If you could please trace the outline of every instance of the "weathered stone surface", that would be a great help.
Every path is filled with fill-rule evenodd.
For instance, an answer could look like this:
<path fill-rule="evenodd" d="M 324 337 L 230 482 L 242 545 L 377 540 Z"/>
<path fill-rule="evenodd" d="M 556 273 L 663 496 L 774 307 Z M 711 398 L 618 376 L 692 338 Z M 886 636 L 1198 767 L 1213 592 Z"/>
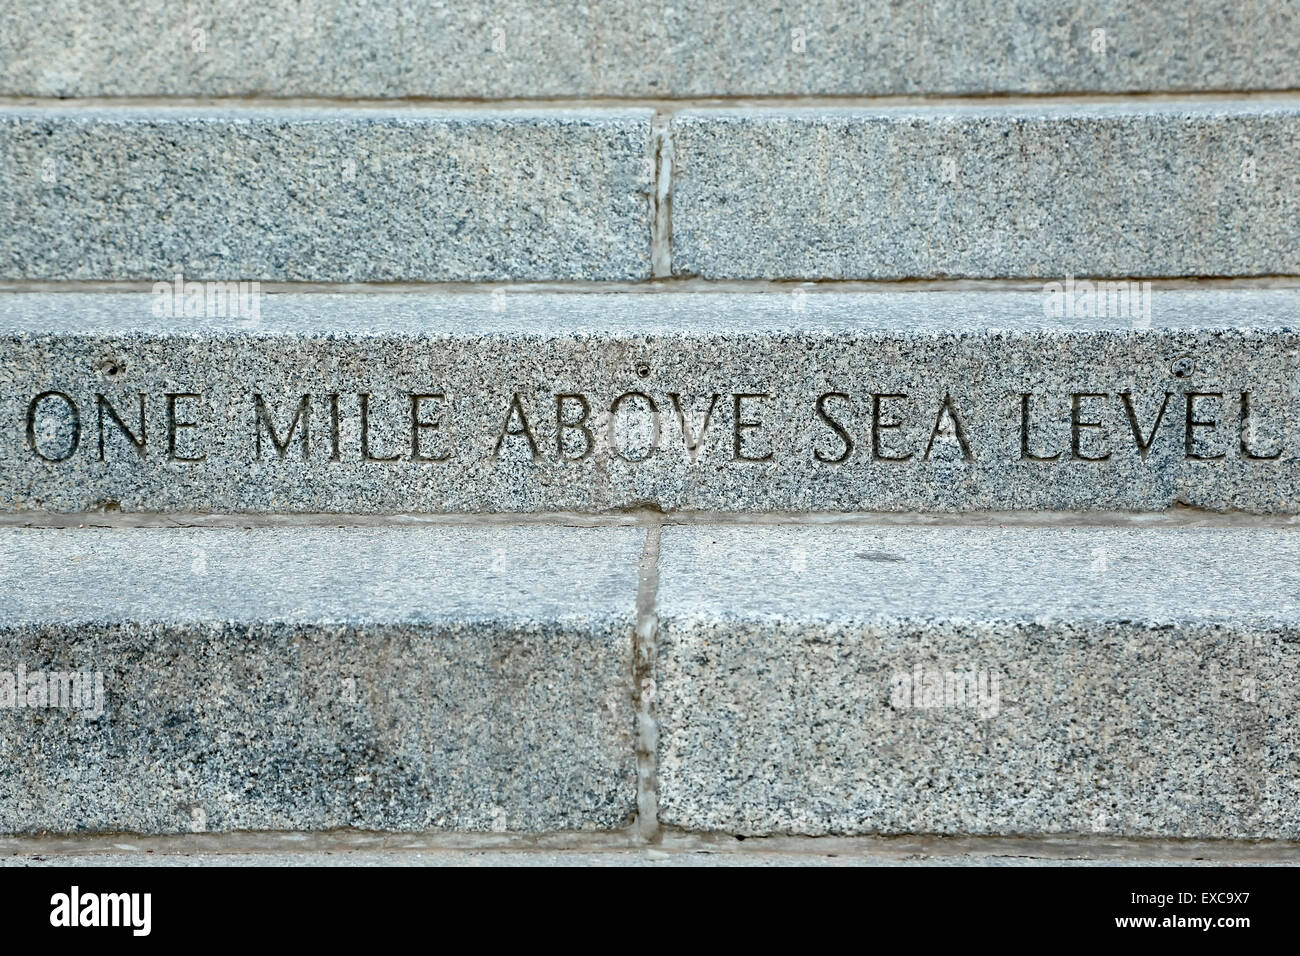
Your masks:
<path fill-rule="evenodd" d="M 1300 670 L 1300 528 L 811 528 L 667 527 L 661 540 L 656 671 L 660 818 L 671 826 L 742 833 L 1092 833 L 1177 837 L 1299 837 L 1296 697 Z"/>
<path fill-rule="evenodd" d="M 1140 276 L 1238 276 L 1300 273 L 1300 102 L 1290 99 L 1272 102 L 1077 106 L 686 111 L 674 115 L 673 269 L 676 274 L 723 278 L 832 278 Z"/>
<path fill-rule="evenodd" d="M 641 533 L 631 528 L 436 528 L 414 529 L 0 530 L 0 673 L 0 775 L 0 832 L 376 829 L 555 830 L 621 828 L 636 808 L 630 649 Z M 102 708 L 8 707 L 21 668 L 30 697 L 36 674 L 102 673 Z"/>
<path fill-rule="evenodd" d="M 839 94 L 1279 89 L 1300 87 L 1300 14 L 1293 0 L 1245 0 L 1230 5 L 1203 0 L 1177 4 L 1114 0 L 1093 3 L 950 0 L 913 4 L 855 0 L 812 0 L 794 7 L 771 0 L 741 5 L 679 4 L 663 8 L 622 0 L 591 4 L 581 0 L 430 3 L 390 0 L 366 3 L 223 0 L 187 5 L 148 0 L 66 6 L 31 0 L 2 0 L 0 9 L 0 93 L 26 95 L 190 95 L 515 97 L 605 95 Z"/>
<path fill-rule="evenodd" d="M 1046 317 L 1052 298 L 1036 293 L 986 293 L 265 296 L 250 319 L 154 318 L 150 309 L 168 296 L 51 294 L 0 298 L 0 508 L 6 511 L 359 512 L 363 513 L 601 511 L 652 503 L 668 510 L 782 511 L 1163 510 L 1175 504 L 1262 513 L 1300 512 L 1300 371 L 1297 367 L 1300 291 L 1162 291 L 1131 296 L 1131 317 Z"/>
<path fill-rule="evenodd" d="M 5 242 L 0 248 L 0 278 L 165 280 L 178 270 L 193 278 L 329 281 L 531 279 L 634 279 L 649 276 L 650 110 L 544 111 L 189 108 L 63 108 L 55 110 L 16 107 L 0 110 L 0 219 L 5 225 Z"/>

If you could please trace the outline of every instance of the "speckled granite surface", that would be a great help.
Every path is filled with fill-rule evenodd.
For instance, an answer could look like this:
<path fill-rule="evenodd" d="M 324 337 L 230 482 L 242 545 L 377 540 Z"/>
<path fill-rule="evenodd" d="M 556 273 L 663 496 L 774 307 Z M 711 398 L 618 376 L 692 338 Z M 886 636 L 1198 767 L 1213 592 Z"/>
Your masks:
<path fill-rule="evenodd" d="M 1073 276 L 1250 276 L 1300 273 L 1300 182 L 1293 159 L 1300 151 L 1300 99 L 1249 103 L 1168 103 L 843 109 L 684 111 L 674 115 L 673 274 L 721 278 L 821 279 L 951 277 L 1060 279 Z"/>
<path fill-rule="evenodd" d="M 604 511 L 648 504 L 668 510 L 755 512 L 1094 510 L 1163 511 L 1175 504 L 1267 514 L 1300 512 L 1300 291 L 1152 292 L 1143 318 L 1049 317 L 1041 294 L 1030 292 L 731 294 L 265 296 L 257 319 L 154 318 L 151 295 L 9 295 L 0 305 L 0 509 L 22 513 L 91 511 L 403 513 Z"/>
<path fill-rule="evenodd" d="M 0 279 L 168 279 L 178 271 L 193 279 L 330 281 L 334 282 L 523 279 L 638 279 L 650 276 L 648 195 L 651 171 L 650 110 L 473 111 L 171 107 L 103 107 L 53 110 L 19 107 L 0 109 L 0 220 L 6 225 L 6 242 L 0 248 Z"/>
<path fill-rule="evenodd" d="M 644 3 L 615 0 L 594 4 L 578 0 L 475 0 L 453 4 L 396 0 L 318 0 L 306 6 L 290 0 L 211 0 L 193 9 L 159 0 L 129 0 L 76 7 L 51 16 L 45 3 L 0 1 L 0 93 L 25 95 L 224 95 L 401 97 L 670 96 L 1159 90 L 1285 89 L 1300 86 L 1297 7 L 1288 0 L 1247 0 L 1229 5 L 1203 0 L 1173 5 L 1117 0 L 1082 5 L 1056 0 L 935 0 L 922 5 L 848 0 L 810 0 L 795 7 L 773 0 L 646 7 Z"/>
<path fill-rule="evenodd" d="M 333 829 L 514 831 L 593 830 L 624 827 L 636 807 L 630 648 L 641 535 L 636 529 L 445 528 L 432 529 L 0 530 L 0 832 L 307 830 Z M 82 699 L 48 693 L 53 674 L 98 673 L 99 693 Z M 26 688 L 26 706 L 14 706 L 16 683 Z"/>
<path fill-rule="evenodd" d="M 898 833 L 1031 834 L 1075 833 L 1192 838 L 1299 838 L 1296 694 L 1300 679 L 1300 535 L 1296 529 L 1061 529 L 706 527 L 665 529 L 660 562 L 656 686 L 660 818 L 665 824 L 707 831 L 810 834 Z"/>

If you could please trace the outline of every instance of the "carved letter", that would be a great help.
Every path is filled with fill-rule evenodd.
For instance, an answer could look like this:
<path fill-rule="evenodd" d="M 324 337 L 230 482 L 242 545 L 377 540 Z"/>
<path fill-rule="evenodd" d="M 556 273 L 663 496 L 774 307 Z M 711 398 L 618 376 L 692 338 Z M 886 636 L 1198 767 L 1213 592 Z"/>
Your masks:
<path fill-rule="evenodd" d="M 563 460 L 579 461 L 590 457 L 594 448 L 594 437 L 590 429 L 586 424 L 590 414 L 590 405 L 585 396 L 579 393 L 564 393 L 555 395 L 557 432 L 556 438 L 558 459 Z M 575 456 L 566 454 L 565 445 L 565 435 L 566 431 L 578 431 L 582 433 L 584 443 L 582 452 Z M 579 406 L 581 415 L 574 421 L 566 421 L 564 411 L 565 401 L 576 402 Z"/>
<path fill-rule="evenodd" d="M 641 392 L 633 391 L 618 396 L 610 406 L 609 433 L 609 440 L 611 449 L 616 456 L 628 462 L 644 461 L 653 455 L 658 446 L 660 437 L 660 426 L 659 413 L 656 404 L 651 397 Z M 625 455 L 619 447 L 616 434 L 617 411 L 623 402 L 633 398 L 643 399 L 649 406 L 652 427 L 649 452 L 642 458 L 634 459 Z"/>
<path fill-rule="evenodd" d="M 1268 455 L 1255 454 L 1250 450 L 1247 435 L 1249 428 L 1250 415 L 1249 400 L 1250 393 L 1243 391 L 1241 395 L 1240 424 L 1240 449 L 1241 457 L 1246 460 L 1277 460 L 1283 452 L 1280 447 L 1275 453 Z"/>
<path fill-rule="evenodd" d="M 296 409 L 287 434 L 282 441 L 277 434 L 275 427 L 261 394 L 253 394 L 256 417 L 256 460 L 262 460 L 262 443 L 263 429 L 267 432 L 279 458 L 284 461 L 290 443 L 300 423 L 302 427 L 301 444 L 303 458 L 307 459 L 310 455 L 309 432 L 310 408 L 310 394 L 302 395 Z"/>
<path fill-rule="evenodd" d="M 1081 416 L 1082 410 L 1082 400 L 1092 398 L 1107 398 L 1109 393 L 1071 393 L 1071 459 L 1082 461 L 1104 461 L 1110 458 L 1110 452 L 1096 456 L 1085 455 L 1081 450 L 1081 434 L 1083 429 L 1095 428 L 1099 429 L 1103 427 L 1103 423 L 1095 421 L 1083 421 Z"/>
<path fill-rule="evenodd" d="M 1038 455 L 1030 451 L 1030 437 L 1029 410 L 1031 393 L 1020 393 L 1021 405 L 1020 452 L 1021 460 L 1046 462 L 1058 460 L 1060 452 L 1045 456 Z"/>
<path fill-rule="evenodd" d="M 177 440 L 179 432 L 186 429 L 193 429 L 198 427 L 198 423 L 193 421 L 180 421 L 177 417 L 177 405 L 180 400 L 200 400 L 201 396 L 197 393 L 165 393 L 167 413 L 168 451 L 169 459 L 174 461 L 197 462 L 206 460 L 206 453 L 195 456 L 182 456 L 177 453 Z"/>
<path fill-rule="evenodd" d="M 445 461 L 450 458 L 450 453 L 445 453 L 441 455 L 424 455 L 421 449 L 421 435 L 424 430 L 439 430 L 441 419 L 431 422 L 426 421 L 421 418 L 421 403 L 427 400 L 434 401 L 440 401 L 445 399 L 444 393 L 428 393 L 418 394 L 414 393 L 410 395 L 411 415 L 411 461 L 436 462 Z"/>
<path fill-rule="evenodd" d="M 525 437 L 528 443 L 532 459 L 537 460 L 539 453 L 536 441 L 532 433 L 525 413 L 522 406 L 519 393 L 514 393 L 501 430 L 495 444 L 492 457 L 496 458 L 500 453 L 504 440 L 507 436 L 516 437 L 521 435 Z M 518 428 L 511 428 L 511 420 L 516 414 L 521 424 Z"/>
<path fill-rule="evenodd" d="M 76 452 L 80 441 L 80 419 L 78 407 L 73 399 L 65 393 L 58 391 L 47 391 L 37 395 L 29 404 L 26 419 L 26 434 L 29 447 L 38 457 L 47 462 L 55 463 L 67 460 Z M 56 398 L 65 402 L 70 412 L 72 435 L 69 447 L 63 455 L 54 457 L 45 455 L 37 446 L 35 430 L 37 409 L 41 402 L 48 398 Z"/>
<path fill-rule="evenodd" d="M 873 460 L 898 461 L 906 461 L 914 455 L 910 452 L 902 455 L 888 455 L 882 452 L 881 445 L 881 430 L 901 428 L 903 423 L 901 420 L 886 423 L 882 421 L 881 413 L 883 400 L 903 400 L 907 398 L 906 394 L 872 394 L 872 419 L 871 426 L 872 456 Z"/>
<path fill-rule="evenodd" d="M 362 461 L 384 462 L 395 461 L 400 457 L 397 453 L 391 456 L 379 456 L 372 454 L 370 446 L 369 425 L 370 425 L 369 410 L 370 393 L 358 393 L 360 412 L 361 442 Z"/>
<path fill-rule="evenodd" d="M 1166 392 L 1162 403 L 1148 437 L 1143 436 L 1131 398 L 1131 394 L 1123 391 L 1120 395 L 1134 439 L 1143 461 L 1147 460 L 1150 451 L 1169 402 L 1174 393 Z"/>
<path fill-rule="evenodd" d="M 836 398 L 849 401 L 851 396 L 841 392 L 830 392 L 820 395 L 816 402 L 816 412 L 819 417 L 839 438 L 845 447 L 838 457 L 825 456 L 819 449 L 814 449 L 814 458 L 822 463 L 833 464 L 840 464 L 846 461 L 852 452 L 854 446 L 853 441 L 848 431 L 826 411 L 825 406 L 827 399 Z"/>
<path fill-rule="evenodd" d="M 329 393 L 331 451 L 330 462 L 336 462 L 341 460 L 341 443 L 339 397 L 338 393 Z"/>
<path fill-rule="evenodd" d="M 940 408 L 936 416 L 936 420 L 923 455 L 923 460 L 929 460 L 935 440 L 939 434 L 944 417 L 947 416 L 952 422 L 955 435 L 962 453 L 963 460 L 968 461 L 973 460 L 973 456 L 963 422 L 950 395 L 946 393 Z"/>
<path fill-rule="evenodd" d="M 98 452 L 100 461 L 105 461 L 104 413 L 106 411 L 121 433 L 130 441 L 137 456 L 143 457 L 146 452 L 146 440 L 145 393 L 139 393 L 139 438 L 131 431 L 105 396 L 97 392 L 96 396 L 98 425 Z"/>
<path fill-rule="evenodd" d="M 1222 399 L 1222 393 L 1209 393 L 1187 392 L 1185 396 L 1186 403 L 1185 422 L 1185 458 L 1191 460 L 1216 460 L 1224 458 L 1226 453 L 1222 453 L 1215 455 L 1202 455 L 1196 452 L 1195 428 L 1203 428 L 1213 430 L 1217 425 L 1217 419 L 1199 420 L 1195 418 L 1195 401 L 1200 398 L 1213 398 Z"/>
<path fill-rule="evenodd" d="M 771 449 L 764 455 L 756 457 L 745 455 L 743 451 L 743 432 L 750 430 L 756 430 L 761 428 L 761 421 L 743 419 L 742 403 L 746 400 L 753 399 L 764 400 L 770 397 L 765 393 L 734 393 L 733 398 L 733 461 L 760 462 L 772 459 L 774 453 Z"/>
<path fill-rule="evenodd" d="M 691 460 L 694 461 L 703 445 L 716 403 L 720 396 L 716 393 L 712 394 L 710 404 L 704 416 L 699 435 L 694 435 L 686 417 L 680 401 L 681 397 L 679 393 L 669 393 L 670 400 L 673 404 L 686 449 Z"/>

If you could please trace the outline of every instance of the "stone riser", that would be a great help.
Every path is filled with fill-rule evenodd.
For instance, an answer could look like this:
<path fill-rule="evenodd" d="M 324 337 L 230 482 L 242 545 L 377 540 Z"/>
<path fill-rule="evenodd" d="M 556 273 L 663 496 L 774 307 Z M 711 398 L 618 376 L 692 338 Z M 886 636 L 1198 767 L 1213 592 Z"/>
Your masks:
<path fill-rule="evenodd" d="M 0 256 L 0 278 L 166 279 L 181 271 L 191 278 L 332 281 L 543 279 L 628 279 L 649 277 L 650 193 L 652 180 L 650 110 L 521 111 L 162 109 L 0 110 L 0 214 L 12 240 Z"/>
<path fill-rule="evenodd" d="M 595 512 L 650 506 L 669 511 L 784 512 L 1079 510 L 1162 511 L 1180 503 L 1217 510 L 1286 515 L 1300 511 L 1300 411 L 1295 384 L 1300 292 L 1167 292 L 1147 299 L 1144 317 L 1045 317 L 1049 299 L 1035 293 L 599 296 L 267 296 L 257 317 L 244 320 L 152 317 L 158 298 L 142 295 L 27 295 L 0 301 L 0 510 L 23 514 L 96 511 L 352 513 Z"/>
<path fill-rule="evenodd" d="M 682 111 L 674 116 L 670 130 L 674 153 L 672 212 L 674 274 L 721 278 L 820 279 L 901 279 L 922 277 L 1213 276 L 1294 274 L 1300 271 L 1300 182 L 1294 161 L 1300 154 L 1300 113 L 1294 100 L 1269 104 L 1157 104 L 1062 107 Z"/>
<path fill-rule="evenodd" d="M 325 282 L 548 280 L 637 281 L 666 276 L 741 279 L 1063 278 L 1074 276 L 1250 277 L 1300 274 L 1300 107 L 1293 96 L 1246 102 L 1192 101 L 1085 105 L 678 110 L 656 128 L 651 109 L 452 110 L 163 107 L 7 107 L 0 110 L 0 213 L 9 241 L 0 253 L 0 280 L 166 280 L 179 271 L 194 279 Z"/>

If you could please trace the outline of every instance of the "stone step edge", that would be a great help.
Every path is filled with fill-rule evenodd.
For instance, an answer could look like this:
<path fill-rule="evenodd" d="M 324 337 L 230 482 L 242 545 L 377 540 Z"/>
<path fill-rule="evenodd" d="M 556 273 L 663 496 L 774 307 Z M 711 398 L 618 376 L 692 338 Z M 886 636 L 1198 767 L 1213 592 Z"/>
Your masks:
<path fill-rule="evenodd" d="M 0 274 L 8 279 L 150 279 L 179 267 L 215 278 L 239 271 L 260 279 L 342 281 L 620 280 L 649 279 L 655 143 L 650 109 L 532 111 L 183 109 L 100 108 L 56 110 L 0 107 L 0 207 L 16 238 L 0 261 Z M 113 195 L 114 211 L 92 212 L 93 195 Z M 153 211 L 172 210 L 163 221 Z"/>
<path fill-rule="evenodd" d="M 1052 273 L 1232 276 L 1298 274 L 1297 191 L 1289 162 L 1300 126 L 1300 99 L 1256 111 L 1191 107 L 984 110 L 960 107 L 938 112 L 791 109 L 677 112 L 670 123 L 674 168 L 672 207 L 673 274 L 718 279 L 872 279 L 1052 277 Z"/>
<path fill-rule="evenodd" d="M 487 529 L 507 527 L 544 528 L 681 528 L 700 527 L 771 529 L 787 528 L 876 529 L 883 531 L 914 528 L 961 529 L 1015 528 L 1028 529 L 1132 529 L 1227 528 L 1268 530 L 1300 527 L 1300 515 L 1261 515 L 1236 512 L 1212 512 L 1180 505 L 1162 512 L 1076 511 L 881 512 L 877 511 L 819 513 L 801 512 L 767 512 L 759 514 L 698 511 L 666 512 L 647 506 L 596 513 L 568 512 L 519 513 L 515 512 L 423 514 L 364 514 L 271 512 L 257 513 L 149 512 L 136 513 L 104 511 L 65 513 L 0 514 L 0 529 L 47 530 L 75 530 L 351 529 Z"/>
<path fill-rule="evenodd" d="M 486 855 L 547 854 L 563 855 L 643 853 L 735 857 L 770 854 L 809 857 L 830 853 L 890 860 L 918 858 L 934 861 L 1007 859 L 1124 861 L 1199 862 L 1293 865 L 1300 857 L 1300 842 L 1284 840 L 1186 840 L 1128 839 L 1104 835 L 1029 837 L 995 837 L 930 835 L 841 837 L 760 836 L 738 840 L 730 833 L 696 833 L 664 827 L 650 840 L 632 832 L 594 833 L 488 834 L 433 832 L 390 834 L 378 833 L 289 831 L 158 835 L 140 834 L 12 836 L 0 834 L 0 863 L 7 858 L 35 862 L 36 857 L 48 857 L 54 866 L 82 857 L 121 864 L 143 855 L 169 857 L 190 856 L 216 862 L 224 858 L 244 860 L 384 854 L 394 856 L 482 854 Z"/>
<path fill-rule="evenodd" d="M 664 528 L 660 545 L 655 642 L 659 820 L 663 825 L 744 834 L 960 833 L 1053 832 L 1189 838 L 1300 838 L 1294 811 L 1297 721 L 1292 704 L 1300 671 L 1300 536 L 1295 529 L 983 528 L 728 528 L 703 526 Z"/>
<path fill-rule="evenodd" d="M 196 279 L 181 272 L 162 277 L 149 289 L 83 291 L 75 283 L 65 290 L 13 288 L 0 291 L 0 334 L 29 336 L 138 334 L 181 336 L 253 333 L 257 335 L 308 336 L 327 333 L 371 337 L 414 335 L 432 338 L 503 333 L 559 338 L 576 334 L 635 336 L 658 334 L 726 335 L 805 331 L 825 334 L 955 332 L 1121 333 L 1190 330 L 1289 330 L 1300 326 L 1300 284 L 1265 286 L 1247 278 L 1203 287 L 1164 283 L 1159 279 L 1114 279 L 1067 276 L 1048 282 L 1004 286 L 894 290 L 886 286 L 846 290 L 814 284 L 770 285 L 762 290 L 699 287 L 652 292 L 592 287 L 581 291 L 495 288 L 490 291 L 419 289 L 391 293 L 380 288 L 265 291 L 272 283 Z"/>

